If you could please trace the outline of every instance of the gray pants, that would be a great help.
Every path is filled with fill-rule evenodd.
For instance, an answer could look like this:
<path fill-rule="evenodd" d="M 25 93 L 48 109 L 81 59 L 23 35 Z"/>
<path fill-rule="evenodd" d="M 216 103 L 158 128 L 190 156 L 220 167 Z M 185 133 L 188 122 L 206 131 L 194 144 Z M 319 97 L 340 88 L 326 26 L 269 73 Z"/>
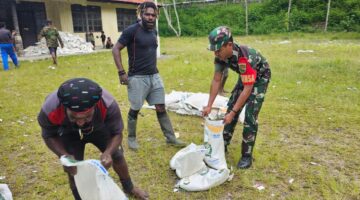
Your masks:
<path fill-rule="evenodd" d="M 161 104 L 165 104 L 165 96 L 164 85 L 162 80 L 159 74 L 157 73 L 158 74 L 148 75 L 138 75 L 130 76 L 128 79 L 128 88 L 127 86 L 128 94 L 128 98 L 130 102 L 132 111 L 133 110 L 140 110 L 143 105 L 145 99 L 147 101 L 149 105 Z"/>

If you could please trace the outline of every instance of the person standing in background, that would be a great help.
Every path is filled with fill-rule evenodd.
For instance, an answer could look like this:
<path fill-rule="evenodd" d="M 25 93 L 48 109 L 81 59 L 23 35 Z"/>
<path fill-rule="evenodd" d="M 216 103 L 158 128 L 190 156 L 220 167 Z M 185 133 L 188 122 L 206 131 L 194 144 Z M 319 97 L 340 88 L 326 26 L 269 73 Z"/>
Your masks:
<path fill-rule="evenodd" d="M 3 64 L 3 68 L 5 71 L 9 69 L 8 60 L 8 55 L 10 56 L 15 66 L 15 67 L 19 67 L 19 63 L 16 55 L 14 51 L 14 40 L 13 36 L 8 29 L 6 29 L 5 23 L 1 22 L 0 23 L 0 43 L 1 55 Z"/>
<path fill-rule="evenodd" d="M 91 30 L 89 34 L 89 40 L 93 46 L 93 50 L 95 50 L 95 38 L 93 33 L 92 30 Z"/>
<path fill-rule="evenodd" d="M 103 47 L 104 48 L 105 48 L 105 44 L 106 36 L 104 33 L 104 31 L 101 31 L 101 37 L 100 35 Z"/>
<path fill-rule="evenodd" d="M 47 20 L 46 22 L 46 26 L 42 29 L 38 37 L 39 42 L 43 36 L 44 38 L 45 36 L 47 46 L 51 55 L 53 60 L 53 64 L 57 65 L 57 47 L 59 46 L 59 42 L 61 46 L 62 49 L 64 46 L 63 42 L 60 36 L 58 31 L 55 26 L 54 27 L 51 20 Z"/>

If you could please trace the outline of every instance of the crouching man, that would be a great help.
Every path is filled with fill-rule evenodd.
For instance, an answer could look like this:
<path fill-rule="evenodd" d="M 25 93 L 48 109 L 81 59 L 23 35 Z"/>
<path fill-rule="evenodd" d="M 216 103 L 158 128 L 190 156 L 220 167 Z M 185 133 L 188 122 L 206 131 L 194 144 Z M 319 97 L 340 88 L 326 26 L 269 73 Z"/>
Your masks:
<path fill-rule="evenodd" d="M 102 89 L 99 85 L 91 80 L 84 78 L 75 78 L 66 81 L 55 91 L 47 96 L 38 116 L 38 121 L 42 130 L 42 136 L 49 149 L 56 154 L 59 158 L 63 155 L 70 156 L 77 160 L 83 160 L 85 147 L 86 143 L 91 143 L 97 147 L 102 153 L 99 160 L 107 170 L 111 165 L 119 177 L 125 192 L 134 196 L 140 199 L 148 199 L 148 193 L 134 186 L 130 177 L 121 145 L 122 140 L 123 122 L 119 107 L 117 103 L 114 99 L 107 91 Z M 64 167 L 64 171 L 68 173 L 69 183 L 75 200 L 81 199 L 76 187 L 73 176 L 77 173 L 76 167 Z"/>

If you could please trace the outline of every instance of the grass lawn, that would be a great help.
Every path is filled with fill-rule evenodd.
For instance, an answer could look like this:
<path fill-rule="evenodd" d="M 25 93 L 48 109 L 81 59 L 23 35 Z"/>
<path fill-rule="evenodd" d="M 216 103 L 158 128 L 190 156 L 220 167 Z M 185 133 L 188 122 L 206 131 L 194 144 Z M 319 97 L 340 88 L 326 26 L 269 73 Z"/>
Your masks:
<path fill-rule="evenodd" d="M 256 160 L 249 170 L 235 170 L 234 180 L 205 192 L 172 192 L 177 176 L 169 168 L 169 160 L 179 150 L 166 145 L 153 110 L 142 110 L 138 122 L 138 132 L 141 149 L 136 153 L 128 150 L 127 143 L 123 142 L 127 162 L 134 183 L 149 192 L 152 199 L 360 199 L 360 102 L 360 34 L 328 34 L 324 35 L 292 34 L 286 35 L 236 37 L 235 40 L 260 50 L 269 61 L 272 71 L 272 78 L 259 119 L 259 130 L 254 155 Z M 0 183 L 8 184 L 15 199 L 73 199 L 67 181 L 67 177 L 55 155 L 47 148 L 42 140 L 36 118 L 45 97 L 67 79 L 75 77 L 87 77 L 96 81 L 113 94 L 119 103 L 125 123 L 129 106 L 126 88 L 120 85 L 111 52 L 104 52 L 94 54 L 60 57 L 58 66 L 54 69 L 49 68 L 51 60 L 32 61 L 22 61 L 20 69 L 0 70 Z M 193 92 L 208 92 L 213 72 L 213 54 L 207 50 L 207 38 L 161 38 L 161 52 L 168 56 L 158 61 L 158 67 L 164 81 L 167 94 L 173 90 Z M 201 144 L 203 139 L 202 119 L 194 116 L 181 116 L 170 112 L 173 125 L 184 141 Z M 240 155 L 242 125 L 238 125 L 227 158 L 228 165 L 235 167 Z M 90 144 L 86 151 L 86 158 L 98 159 L 101 154 Z M 225 89 L 230 91 L 237 80 L 235 73 L 231 72 Z M 265 190 L 259 191 L 252 186 L 257 183 L 265 185 Z M 313 50 L 313 53 L 297 53 L 298 50 Z M 112 177 L 119 182 L 113 170 L 110 170 Z M 287 39 L 290 43 L 280 44 Z"/>

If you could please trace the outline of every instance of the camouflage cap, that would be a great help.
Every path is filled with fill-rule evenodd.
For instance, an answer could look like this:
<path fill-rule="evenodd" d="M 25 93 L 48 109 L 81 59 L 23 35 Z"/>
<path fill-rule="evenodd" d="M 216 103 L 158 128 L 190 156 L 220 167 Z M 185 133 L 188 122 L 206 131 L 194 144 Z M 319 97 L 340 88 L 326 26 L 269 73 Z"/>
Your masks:
<path fill-rule="evenodd" d="M 210 43 L 208 49 L 211 51 L 216 51 L 220 49 L 222 45 L 229 41 L 229 40 L 231 37 L 231 33 L 229 28 L 225 26 L 221 26 L 216 28 L 211 31 L 208 37 Z"/>

